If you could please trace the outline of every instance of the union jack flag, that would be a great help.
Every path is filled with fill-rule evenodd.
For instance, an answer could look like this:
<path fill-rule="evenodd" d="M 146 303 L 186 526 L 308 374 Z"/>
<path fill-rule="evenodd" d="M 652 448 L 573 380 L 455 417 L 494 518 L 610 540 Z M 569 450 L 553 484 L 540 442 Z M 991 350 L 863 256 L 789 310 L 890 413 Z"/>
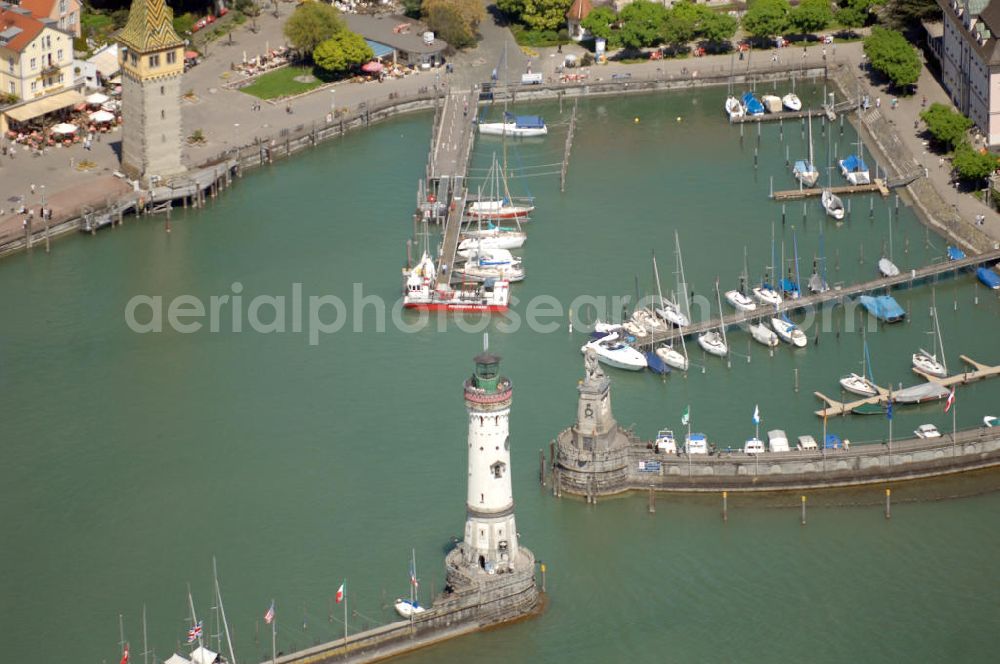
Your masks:
<path fill-rule="evenodd" d="M 275 615 L 275 611 L 274 602 L 272 602 L 268 609 L 264 615 L 264 620 L 266 624 L 271 624 L 274 619 Z"/>
<path fill-rule="evenodd" d="M 202 634 L 202 621 L 199 621 L 191 627 L 188 631 L 188 635 L 187 642 L 191 643 L 201 638 Z"/>
<path fill-rule="evenodd" d="M 409 570 L 410 577 L 410 581 L 414 588 L 419 588 L 419 582 L 416 576 L 416 572 L 412 561 Z"/>

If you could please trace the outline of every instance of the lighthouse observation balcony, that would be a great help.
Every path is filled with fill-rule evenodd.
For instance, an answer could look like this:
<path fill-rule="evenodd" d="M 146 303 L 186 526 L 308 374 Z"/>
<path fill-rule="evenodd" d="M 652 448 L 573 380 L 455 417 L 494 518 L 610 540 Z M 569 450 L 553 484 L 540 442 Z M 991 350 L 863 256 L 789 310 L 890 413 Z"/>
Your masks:
<path fill-rule="evenodd" d="M 512 397 L 512 384 L 510 380 L 502 376 L 497 385 L 495 390 L 489 390 L 476 386 L 473 378 L 467 379 L 464 384 L 464 396 L 466 401 L 471 402 L 478 405 L 487 406 L 499 405 L 510 401 Z"/>

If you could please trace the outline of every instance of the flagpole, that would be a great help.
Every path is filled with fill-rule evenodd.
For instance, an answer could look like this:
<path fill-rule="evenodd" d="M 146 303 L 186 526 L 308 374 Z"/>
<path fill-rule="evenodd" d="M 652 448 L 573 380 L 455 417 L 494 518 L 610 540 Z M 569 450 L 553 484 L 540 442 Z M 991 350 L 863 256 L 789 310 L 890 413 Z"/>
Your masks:
<path fill-rule="evenodd" d="M 952 434 L 953 442 L 953 457 L 957 456 L 956 439 L 957 432 L 956 417 L 956 403 L 957 399 L 955 397 L 957 390 L 953 387 L 952 397 L 952 401 L 951 408 L 953 416 L 953 430 Z"/>
<path fill-rule="evenodd" d="M 274 615 L 271 622 L 272 628 L 272 664 L 274 664 L 276 659 L 276 611 Z M 274 605 L 274 599 L 272 599 L 272 608 Z"/>
<path fill-rule="evenodd" d="M 347 591 L 346 578 L 344 581 L 344 645 L 345 653 L 346 655 L 347 641 L 348 632 L 347 613 L 347 606 L 348 602 L 347 597 Z"/>

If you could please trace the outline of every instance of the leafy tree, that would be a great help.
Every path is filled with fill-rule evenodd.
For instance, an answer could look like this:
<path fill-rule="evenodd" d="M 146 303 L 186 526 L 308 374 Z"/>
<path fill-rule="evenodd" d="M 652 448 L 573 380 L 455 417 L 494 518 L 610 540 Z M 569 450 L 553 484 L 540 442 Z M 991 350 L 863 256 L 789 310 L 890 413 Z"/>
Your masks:
<path fill-rule="evenodd" d="M 706 41 L 713 44 L 725 43 L 730 41 L 736 33 L 738 26 L 737 20 L 733 17 L 727 14 L 711 11 L 703 18 L 700 25 L 699 36 Z"/>
<path fill-rule="evenodd" d="M 895 28 L 901 28 L 919 23 L 923 19 L 941 18 L 941 10 L 935 0 L 886 0 L 885 9 L 881 12 L 884 22 Z"/>
<path fill-rule="evenodd" d="M 756 38 L 763 39 L 775 36 L 783 32 L 787 25 L 790 8 L 788 0 L 754 0 L 749 6 L 748 10 L 744 16 L 742 22 L 744 29 Z"/>
<path fill-rule="evenodd" d="M 920 117 L 924 122 L 928 131 L 934 140 L 951 150 L 956 148 L 959 144 L 965 140 L 965 133 L 973 125 L 972 121 L 957 111 L 944 104 L 938 103 L 933 103 L 920 113 Z"/>
<path fill-rule="evenodd" d="M 627 47 L 634 49 L 652 45 L 661 37 L 667 14 L 667 10 L 663 5 L 646 0 L 636 0 L 624 8 L 620 14 L 621 24 L 620 32 L 623 44 Z"/>
<path fill-rule="evenodd" d="M 286 22 L 283 29 L 293 48 L 306 56 L 311 56 L 319 44 L 332 38 L 346 28 L 337 9 L 330 5 L 319 2 L 309 2 L 298 6 Z"/>
<path fill-rule="evenodd" d="M 922 63 L 916 48 L 909 43 L 902 33 L 874 26 L 870 35 L 864 39 L 863 48 L 864 52 L 874 69 L 883 73 L 897 86 L 908 86 L 916 83 L 921 71 Z"/>
<path fill-rule="evenodd" d="M 574 0 L 497 0 L 496 5 L 502 11 L 533 30 L 558 30 L 565 23 L 565 15 Z"/>
<path fill-rule="evenodd" d="M 404 15 L 411 18 L 419 18 L 421 15 L 421 7 L 422 3 L 421 0 L 403 0 L 402 4 L 404 11 Z"/>
<path fill-rule="evenodd" d="M 665 13 L 662 34 L 665 42 L 675 47 L 685 45 L 695 38 L 704 11 L 711 11 L 706 8 L 685 0 L 681 0 Z"/>
<path fill-rule="evenodd" d="M 581 22 L 582 27 L 595 37 L 609 40 L 612 36 L 613 31 L 612 24 L 617 20 L 617 16 L 612 8 L 604 4 L 593 9 Z"/>
<path fill-rule="evenodd" d="M 345 72 L 353 66 L 366 62 L 373 57 L 373 51 L 362 36 L 347 29 L 343 29 L 330 38 L 317 45 L 313 52 L 313 59 L 317 66 L 326 71 L 333 74 Z"/>
<path fill-rule="evenodd" d="M 477 0 L 424 0 L 423 9 L 425 21 L 432 30 L 440 34 L 443 39 L 456 48 L 461 48 L 475 44 L 478 25 L 485 15 L 483 5 Z"/>
<path fill-rule="evenodd" d="M 998 157 L 988 152 L 982 152 L 975 149 L 967 142 L 962 141 L 958 146 L 953 157 L 952 164 L 954 170 L 960 179 L 977 183 L 990 176 L 998 167 Z"/>
<path fill-rule="evenodd" d="M 247 16 L 256 17 L 260 15 L 261 9 L 255 0 L 237 0 L 234 4 L 234 8 Z"/>
<path fill-rule="evenodd" d="M 874 0 L 846 0 L 837 10 L 835 15 L 837 20 L 842 26 L 850 28 L 856 28 L 863 27 L 867 21 L 870 15 L 870 9 L 875 2 Z"/>
<path fill-rule="evenodd" d="M 832 22 L 833 14 L 829 0 L 801 0 L 798 6 L 789 13 L 789 22 L 791 26 L 802 33 L 813 33 L 823 30 Z"/>

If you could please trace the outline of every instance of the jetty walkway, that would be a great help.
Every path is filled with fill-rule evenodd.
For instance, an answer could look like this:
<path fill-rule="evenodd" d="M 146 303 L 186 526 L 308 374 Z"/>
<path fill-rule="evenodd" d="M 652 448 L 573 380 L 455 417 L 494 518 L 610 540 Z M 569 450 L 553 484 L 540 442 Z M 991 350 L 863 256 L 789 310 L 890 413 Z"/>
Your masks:
<path fill-rule="evenodd" d="M 832 193 L 837 195 L 873 192 L 877 192 L 884 198 L 889 195 L 889 188 L 885 180 L 877 177 L 872 183 L 861 185 L 846 185 L 828 188 Z M 798 189 L 773 191 L 772 199 L 777 201 L 790 200 L 796 200 L 811 197 L 821 196 L 825 188 L 802 188 Z"/>
<path fill-rule="evenodd" d="M 438 269 L 438 287 L 448 287 L 457 248 L 465 206 L 465 180 L 475 136 L 475 125 L 470 119 L 476 116 L 478 97 L 475 90 L 461 92 L 453 91 L 446 98 L 436 118 L 433 140 L 427 168 L 427 192 L 436 192 L 437 199 L 443 203 L 447 201 Z"/>
<path fill-rule="evenodd" d="M 962 271 L 985 265 L 991 265 L 1000 261 L 1000 248 L 953 261 L 944 261 L 908 271 L 892 277 L 882 277 L 845 287 L 834 287 L 824 292 L 810 294 L 794 299 L 785 299 L 780 306 L 765 308 L 758 304 L 758 308 L 751 312 L 737 311 L 723 317 L 698 322 L 685 327 L 653 332 L 650 338 L 643 338 L 635 343 L 646 347 L 651 343 L 673 342 L 699 334 L 723 325 L 727 328 L 760 318 L 775 316 L 828 303 L 835 303 L 873 291 L 886 290 L 907 285 L 911 286 L 942 274 Z"/>

